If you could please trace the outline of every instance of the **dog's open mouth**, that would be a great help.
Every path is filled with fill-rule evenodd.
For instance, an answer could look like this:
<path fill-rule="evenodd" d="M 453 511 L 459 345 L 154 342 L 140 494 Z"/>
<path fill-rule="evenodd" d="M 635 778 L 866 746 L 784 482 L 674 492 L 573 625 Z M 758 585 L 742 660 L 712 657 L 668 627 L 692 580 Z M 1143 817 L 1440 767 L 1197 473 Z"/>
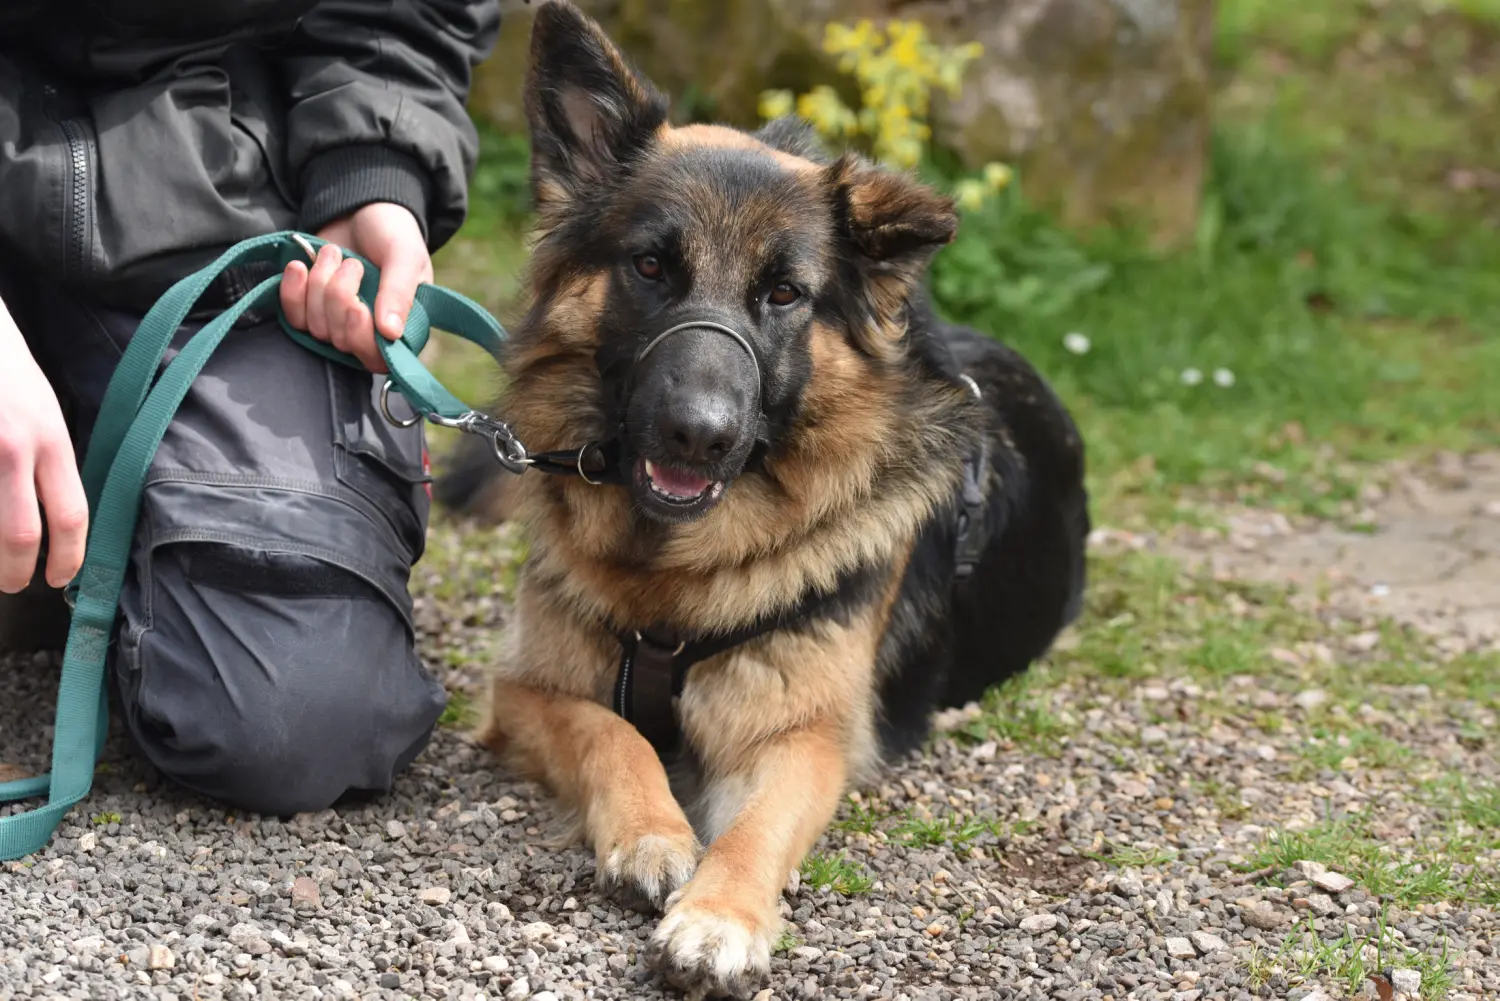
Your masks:
<path fill-rule="evenodd" d="M 724 480 L 715 480 L 690 470 L 662 465 L 647 459 L 641 459 L 636 462 L 635 474 L 638 496 L 649 502 L 647 506 L 671 520 L 690 518 L 706 511 L 723 496 L 726 485 Z"/>

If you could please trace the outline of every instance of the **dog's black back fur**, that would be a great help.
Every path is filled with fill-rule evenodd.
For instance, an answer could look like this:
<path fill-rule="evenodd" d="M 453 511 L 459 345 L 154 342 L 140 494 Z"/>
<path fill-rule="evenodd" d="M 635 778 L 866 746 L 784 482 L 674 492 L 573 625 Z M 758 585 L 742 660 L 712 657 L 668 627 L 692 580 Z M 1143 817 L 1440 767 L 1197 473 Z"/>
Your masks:
<path fill-rule="evenodd" d="M 1024 671 L 1079 614 L 1085 582 L 1085 547 L 1090 528 L 1081 437 L 1067 410 L 1030 364 L 1015 351 L 973 329 L 944 322 L 921 300 L 912 303 L 912 349 L 937 373 L 954 380 L 962 372 L 977 382 L 993 424 L 987 429 L 991 451 L 990 475 L 985 483 L 988 543 L 973 574 L 966 580 L 954 580 L 959 498 L 930 521 L 916 543 L 879 654 L 882 746 L 889 755 L 916 749 L 927 736 L 930 711 L 978 700 L 986 689 Z"/>

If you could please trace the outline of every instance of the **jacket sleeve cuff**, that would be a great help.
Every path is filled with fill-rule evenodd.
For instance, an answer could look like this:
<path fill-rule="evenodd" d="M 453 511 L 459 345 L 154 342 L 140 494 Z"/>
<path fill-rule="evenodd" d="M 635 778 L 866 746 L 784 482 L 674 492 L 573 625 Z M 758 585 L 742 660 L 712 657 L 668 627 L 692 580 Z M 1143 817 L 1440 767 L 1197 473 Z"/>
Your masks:
<path fill-rule="evenodd" d="M 415 158 L 397 150 L 377 145 L 353 145 L 326 150 L 312 157 L 302 172 L 302 197 L 298 226 L 304 232 L 315 233 L 325 225 L 371 203 L 390 202 L 407 208 L 417 220 L 425 241 L 429 238 L 427 214 L 430 194 L 430 181 Z"/>

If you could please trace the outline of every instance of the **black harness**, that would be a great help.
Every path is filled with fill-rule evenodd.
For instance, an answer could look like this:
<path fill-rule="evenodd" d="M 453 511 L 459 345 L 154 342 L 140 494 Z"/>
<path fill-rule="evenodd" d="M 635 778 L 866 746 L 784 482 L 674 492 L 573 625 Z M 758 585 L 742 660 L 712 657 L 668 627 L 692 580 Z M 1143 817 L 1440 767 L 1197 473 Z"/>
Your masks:
<path fill-rule="evenodd" d="M 621 655 L 611 702 L 614 711 L 632 724 L 664 758 L 674 753 L 680 744 L 681 734 L 675 715 L 675 701 L 682 693 L 688 672 L 696 664 L 766 634 L 809 621 L 834 600 L 838 591 L 814 592 L 784 613 L 763 617 L 731 631 L 686 639 L 674 629 L 660 625 L 638 630 L 614 631 L 621 645 Z"/>
<path fill-rule="evenodd" d="M 835 596 L 835 592 L 810 594 L 786 613 L 763 617 L 730 632 L 688 638 L 673 629 L 659 625 L 637 629 L 612 630 L 622 646 L 611 708 L 639 731 L 663 758 L 675 752 L 682 741 L 674 704 L 683 692 L 688 672 L 696 664 L 770 632 L 810 621 Z M 578 448 L 529 455 L 506 423 L 476 413 L 463 431 L 490 435 L 497 460 L 517 474 L 528 468 L 554 475 L 578 476 L 592 485 L 626 485 L 630 477 L 627 449 L 623 432 L 605 441 L 588 443 Z M 955 539 L 956 577 L 963 580 L 973 575 L 988 539 L 983 485 L 989 473 L 990 458 L 988 438 L 981 435 L 981 446 L 964 462 Z M 650 341 L 634 358 L 633 369 L 665 338 L 690 329 L 708 329 L 731 337 L 751 356 L 757 379 L 757 398 L 762 392 L 761 364 L 747 338 L 732 328 L 712 321 L 688 321 L 671 327 Z M 966 373 L 958 376 L 977 399 L 981 394 L 978 385 Z"/>

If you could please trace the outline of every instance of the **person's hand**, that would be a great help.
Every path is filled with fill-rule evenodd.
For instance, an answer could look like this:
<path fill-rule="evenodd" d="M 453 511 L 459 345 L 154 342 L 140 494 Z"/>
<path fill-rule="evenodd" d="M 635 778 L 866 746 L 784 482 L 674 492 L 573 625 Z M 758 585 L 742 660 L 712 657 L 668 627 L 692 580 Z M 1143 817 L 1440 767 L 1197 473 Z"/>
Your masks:
<path fill-rule="evenodd" d="M 78 573 L 84 558 L 89 518 L 87 502 L 73 448 L 57 397 L 36 363 L 4 304 L 0 301 L 0 592 L 15 594 L 27 588 L 35 572 L 43 532 L 41 508 L 45 508 L 49 538 L 46 580 L 53 587 L 63 587 Z"/>
<path fill-rule="evenodd" d="M 281 288 L 281 304 L 290 325 L 359 358 L 372 373 L 385 373 L 386 367 L 375 342 L 375 332 L 392 341 L 399 339 L 419 284 L 433 281 L 432 263 L 416 218 L 406 208 L 392 203 L 372 203 L 324 227 L 316 235 L 333 245 L 323 247 L 311 267 L 297 260 L 286 267 Z M 381 271 L 373 318 L 357 295 L 364 267 L 357 259 L 344 259 L 337 247 L 344 247 L 365 257 Z"/>

